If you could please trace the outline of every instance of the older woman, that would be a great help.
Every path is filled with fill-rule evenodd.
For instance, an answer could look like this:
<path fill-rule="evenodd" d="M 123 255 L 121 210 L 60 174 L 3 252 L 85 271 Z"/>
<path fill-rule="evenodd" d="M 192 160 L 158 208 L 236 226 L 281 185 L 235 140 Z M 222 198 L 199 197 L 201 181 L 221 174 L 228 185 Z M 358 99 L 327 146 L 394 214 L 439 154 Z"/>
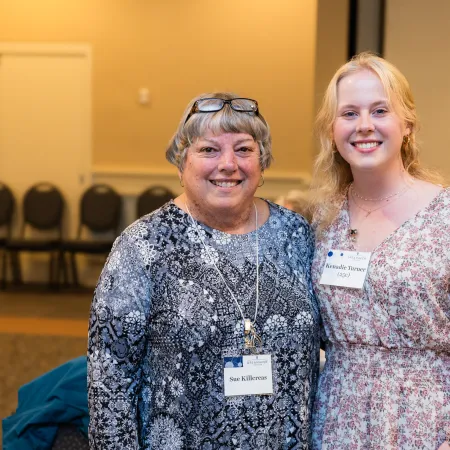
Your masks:
<path fill-rule="evenodd" d="M 100 278 L 93 302 L 90 324 L 89 365 L 90 444 L 92 449 L 134 448 L 157 449 L 310 449 L 310 415 L 318 365 L 318 311 L 315 304 L 309 275 L 313 242 L 308 224 L 302 217 L 270 202 L 253 197 L 264 172 L 271 162 L 271 139 L 268 126 L 259 112 L 257 102 L 227 93 L 202 95 L 190 103 L 167 151 L 167 158 L 178 167 L 183 194 L 160 209 L 134 223 L 117 240 Z"/>
<path fill-rule="evenodd" d="M 312 276 L 323 319 L 327 359 L 320 381 L 314 409 L 313 449 L 445 450 L 450 448 L 446 440 L 450 439 L 450 313 L 449 290 L 450 266 L 450 190 L 442 188 L 440 177 L 428 171 L 419 163 L 416 139 L 417 125 L 416 109 L 408 82 L 398 69 L 385 60 L 369 53 L 362 53 L 338 69 L 330 83 L 318 118 L 318 128 L 322 145 L 316 168 L 316 221 L 318 236 Z"/>

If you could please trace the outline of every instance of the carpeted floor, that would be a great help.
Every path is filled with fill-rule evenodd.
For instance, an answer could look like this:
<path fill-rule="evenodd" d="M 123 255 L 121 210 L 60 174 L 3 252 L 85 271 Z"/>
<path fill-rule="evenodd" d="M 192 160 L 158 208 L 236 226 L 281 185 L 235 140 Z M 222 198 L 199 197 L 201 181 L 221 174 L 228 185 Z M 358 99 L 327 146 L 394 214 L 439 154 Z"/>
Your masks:
<path fill-rule="evenodd" d="M 73 358 L 86 354 L 88 318 L 91 299 L 91 292 L 73 293 L 63 292 L 57 293 L 44 291 L 39 293 L 31 292 L 0 292 L 0 418 L 4 418 L 14 412 L 17 406 L 17 394 L 19 387 L 44 373 Z"/>
<path fill-rule="evenodd" d="M 86 354 L 86 338 L 25 335 L 0 334 L 0 359 L 2 363 L 0 371 L 0 418 L 8 416 L 17 408 L 17 394 L 19 387 L 44 373 L 73 358 Z"/>
<path fill-rule="evenodd" d="M 39 291 L 29 290 L 0 291 L 0 316 L 28 317 L 74 319 L 88 319 L 89 311 L 93 289 L 86 289 L 80 292 L 74 292 L 62 291 L 58 292 L 42 289 Z"/>

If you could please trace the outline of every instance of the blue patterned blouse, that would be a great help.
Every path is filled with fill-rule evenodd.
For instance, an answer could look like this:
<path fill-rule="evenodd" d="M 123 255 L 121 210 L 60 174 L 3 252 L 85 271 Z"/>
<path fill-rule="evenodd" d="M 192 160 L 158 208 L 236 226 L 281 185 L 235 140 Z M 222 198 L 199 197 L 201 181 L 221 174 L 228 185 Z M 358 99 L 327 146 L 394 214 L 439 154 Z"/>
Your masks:
<path fill-rule="evenodd" d="M 224 397 L 223 378 L 223 357 L 248 353 L 243 346 L 243 321 L 235 304 L 212 262 L 219 268 L 247 316 L 253 318 L 255 310 L 256 278 L 255 232 L 242 235 L 227 234 L 200 224 L 195 227 L 187 214 L 172 202 L 132 224 L 116 241 L 98 282 L 91 309 L 88 357 L 88 375 L 91 449 L 141 449 L 164 450 L 193 449 L 211 450 L 216 449 L 310 449 L 310 416 L 318 372 L 319 356 L 318 310 L 311 288 L 310 269 L 313 252 L 313 237 L 309 226 L 303 217 L 269 202 L 270 218 L 259 228 L 260 302 L 255 328 L 263 341 L 263 352 L 272 354 L 274 394 Z M 199 238 L 200 232 L 208 248 L 208 252 Z"/>

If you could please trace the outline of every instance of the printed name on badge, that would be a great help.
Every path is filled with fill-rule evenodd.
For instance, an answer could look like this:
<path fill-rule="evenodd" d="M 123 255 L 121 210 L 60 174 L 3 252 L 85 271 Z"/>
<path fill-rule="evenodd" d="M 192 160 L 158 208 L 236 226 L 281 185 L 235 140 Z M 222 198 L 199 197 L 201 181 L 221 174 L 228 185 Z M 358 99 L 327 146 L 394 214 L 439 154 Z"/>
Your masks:
<path fill-rule="evenodd" d="M 224 396 L 273 394 L 272 367 L 271 358 L 271 354 L 263 354 L 259 355 L 245 355 L 233 357 L 224 357 Z"/>
<path fill-rule="evenodd" d="M 348 287 L 362 289 L 366 277 L 371 256 L 371 252 L 363 252 L 345 251 L 336 249 L 332 249 L 328 252 L 320 281 L 320 284 Z"/>

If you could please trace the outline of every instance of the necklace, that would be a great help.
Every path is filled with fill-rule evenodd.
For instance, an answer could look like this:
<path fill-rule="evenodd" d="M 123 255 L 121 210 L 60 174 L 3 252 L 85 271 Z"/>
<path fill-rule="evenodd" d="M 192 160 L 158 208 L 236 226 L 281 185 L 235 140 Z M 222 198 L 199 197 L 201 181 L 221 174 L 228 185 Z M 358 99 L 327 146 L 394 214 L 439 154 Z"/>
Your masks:
<path fill-rule="evenodd" d="M 376 208 L 369 210 L 366 209 L 361 206 L 356 202 L 355 197 L 353 197 L 353 200 L 356 206 L 367 213 L 363 219 L 360 224 L 373 212 L 386 206 L 385 204 L 382 205 Z M 356 228 L 350 228 L 349 231 L 350 238 L 352 242 L 356 243 L 358 233 L 358 229 Z"/>
<path fill-rule="evenodd" d="M 360 223 L 360 224 L 372 213 L 386 206 L 386 203 L 383 204 L 374 208 L 370 209 L 365 208 L 359 204 L 356 200 L 356 194 L 353 187 L 353 183 L 352 183 L 349 190 L 353 198 L 353 200 L 356 206 L 367 214 L 365 216 Z M 411 186 L 407 185 L 404 188 L 396 193 L 382 199 L 387 202 L 388 202 L 390 198 L 395 197 L 397 199 L 401 197 Z M 356 243 L 358 232 L 358 228 L 349 228 L 349 236 L 352 242 Z M 370 199 L 365 199 L 363 200 L 374 201 L 376 200 Z M 363 197 L 358 197 L 361 198 Z"/>
<path fill-rule="evenodd" d="M 367 218 L 371 213 L 380 209 L 386 206 L 386 204 L 382 204 L 382 205 L 375 207 L 377 208 L 368 209 L 358 204 L 354 195 L 353 194 L 353 190 L 352 192 L 353 200 L 356 206 L 363 211 L 367 213 L 366 214 L 364 218 Z"/>
<path fill-rule="evenodd" d="M 209 258 L 230 294 L 234 301 L 239 311 L 243 321 L 244 327 L 244 347 L 255 353 L 257 352 L 257 347 L 262 347 L 262 338 L 256 333 L 255 326 L 259 303 L 259 251 L 258 228 L 258 212 L 255 203 L 253 202 L 255 213 L 256 260 L 256 300 L 255 313 L 253 321 L 249 318 L 245 318 L 241 307 L 235 296 L 215 262 L 206 244 L 202 235 L 199 231 L 200 225 L 196 223 L 186 203 L 185 202 L 186 209 L 189 215 L 198 238 L 202 243 L 206 253 L 207 253 Z"/>
<path fill-rule="evenodd" d="M 408 185 L 396 192 L 391 194 L 384 197 L 371 198 L 369 197 L 364 197 L 357 193 L 354 187 L 354 183 L 350 184 L 350 189 L 354 198 L 358 198 L 365 201 L 374 202 L 382 201 L 386 200 L 387 201 L 392 198 L 398 196 L 402 195 L 409 187 Z"/>

